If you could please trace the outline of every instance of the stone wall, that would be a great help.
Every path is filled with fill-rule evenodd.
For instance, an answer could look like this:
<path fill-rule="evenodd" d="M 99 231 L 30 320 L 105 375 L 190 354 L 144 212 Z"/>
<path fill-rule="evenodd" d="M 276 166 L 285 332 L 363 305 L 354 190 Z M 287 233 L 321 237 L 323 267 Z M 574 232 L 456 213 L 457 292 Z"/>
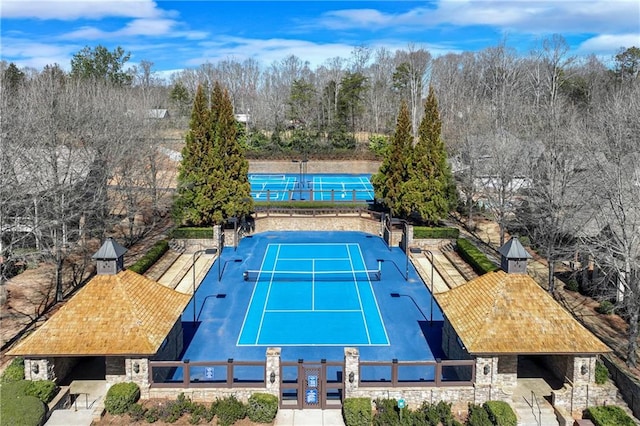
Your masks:
<path fill-rule="evenodd" d="M 620 365 L 607 356 L 603 356 L 601 359 L 609 371 L 612 379 L 614 381 L 623 397 L 636 418 L 640 418 L 640 383 L 628 370 L 625 365 Z"/>
<path fill-rule="evenodd" d="M 565 384 L 561 390 L 552 390 L 552 403 L 554 406 L 561 407 L 570 412 L 580 412 L 591 406 L 598 406 L 615 404 L 616 399 L 616 395 L 618 391 L 616 387 L 611 383 L 603 385 L 584 383 L 586 384 L 575 385 Z"/>
<path fill-rule="evenodd" d="M 347 174 L 372 174 L 377 173 L 381 163 L 377 161 L 360 160 L 348 161 L 320 160 L 309 160 L 306 164 L 306 172 L 311 174 L 324 173 Z M 300 163 L 296 163 L 289 160 L 249 160 L 249 173 L 264 173 L 285 174 L 283 173 L 296 174 L 300 172 Z"/>
<path fill-rule="evenodd" d="M 255 220 L 255 232 L 295 230 L 326 231 L 359 231 L 369 233 L 375 235 L 380 235 L 381 231 L 381 225 L 379 221 L 373 219 L 367 214 L 360 215 L 356 213 L 351 215 L 345 214 L 338 216 L 334 214 L 320 215 L 300 215 L 270 214 L 267 216 L 262 214 Z M 396 245 L 399 241 L 401 236 L 399 232 L 397 240 L 394 238 Z"/>

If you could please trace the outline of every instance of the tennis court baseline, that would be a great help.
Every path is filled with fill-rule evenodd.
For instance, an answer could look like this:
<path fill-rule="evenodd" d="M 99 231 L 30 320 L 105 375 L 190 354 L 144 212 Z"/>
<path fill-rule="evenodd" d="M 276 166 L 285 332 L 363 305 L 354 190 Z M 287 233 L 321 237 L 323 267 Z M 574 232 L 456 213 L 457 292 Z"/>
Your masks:
<path fill-rule="evenodd" d="M 373 270 L 367 270 L 359 244 L 349 243 L 299 244 L 268 244 L 259 271 L 245 271 L 245 279 L 254 284 L 254 288 L 238 339 L 237 346 L 275 345 L 280 346 L 389 346 L 389 341 L 372 285 L 373 281 L 380 276 Z"/>

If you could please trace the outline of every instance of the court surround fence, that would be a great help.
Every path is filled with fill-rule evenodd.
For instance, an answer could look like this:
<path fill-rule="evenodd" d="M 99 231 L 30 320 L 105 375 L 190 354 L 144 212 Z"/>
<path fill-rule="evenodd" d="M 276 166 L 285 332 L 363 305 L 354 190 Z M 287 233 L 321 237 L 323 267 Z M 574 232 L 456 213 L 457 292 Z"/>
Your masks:
<path fill-rule="evenodd" d="M 200 361 L 196 362 L 182 361 L 149 361 L 149 382 L 151 388 L 221 388 L 266 387 L 267 379 L 267 363 L 263 361 L 240 361 L 232 359 L 224 361 Z M 475 380 L 475 360 L 443 360 L 437 359 L 433 361 L 359 361 L 358 387 L 389 387 L 393 388 L 420 387 L 439 387 L 472 386 Z M 191 378 L 191 371 L 195 368 L 206 368 L 208 367 L 222 367 L 226 369 L 226 377 L 209 380 L 203 380 Z M 239 367 L 248 367 L 262 370 L 261 378 L 246 380 L 238 378 L 236 372 Z M 363 375 L 368 377 L 367 370 L 373 368 L 388 371 L 383 378 L 373 379 L 363 379 Z M 419 369 L 423 372 L 425 368 L 434 372 L 434 380 L 426 380 L 417 376 L 408 376 Z M 330 361 L 322 360 L 323 364 L 345 368 L 345 361 Z M 182 371 L 182 380 L 173 380 L 169 379 L 177 371 Z M 283 381 L 281 388 L 296 388 L 296 384 Z M 301 361 L 296 362 L 282 361 L 281 366 L 297 366 Z M 334 381 L 331 386 L 343 389 L 342 385 Z M 405 374 L 401 371 L 405 369 L 411 373 Z"/>

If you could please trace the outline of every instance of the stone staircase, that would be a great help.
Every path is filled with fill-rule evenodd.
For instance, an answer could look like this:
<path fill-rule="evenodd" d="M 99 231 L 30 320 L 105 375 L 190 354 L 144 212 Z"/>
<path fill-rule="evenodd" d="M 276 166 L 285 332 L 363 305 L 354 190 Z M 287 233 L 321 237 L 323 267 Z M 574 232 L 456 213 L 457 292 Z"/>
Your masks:
<path fill-rule="evenodd" d="M 514 398 L 512 405 L 518 419 L 518 426 L 558 426 L 559 424 L 554 409 L 547 400 L 539 396 L 532 395 L 528 397 L 523 396 Z"/>
<path fill-rule="evenodd" d="M 469 264 L 460 257 L 456 251 L 454 246 L 451 242 L 439 248 L 441 251 L 449 261 L 467 281 L 471 280 L 478 277 L 478 275 Z"/>

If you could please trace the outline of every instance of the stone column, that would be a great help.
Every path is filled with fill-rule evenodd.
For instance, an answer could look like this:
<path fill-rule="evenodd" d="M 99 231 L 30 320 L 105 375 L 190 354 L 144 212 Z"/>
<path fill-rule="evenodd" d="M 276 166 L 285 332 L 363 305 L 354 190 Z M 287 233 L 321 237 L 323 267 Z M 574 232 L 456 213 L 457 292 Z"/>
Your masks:
<path fill-rule="evenodd" d="M 149 382 L 149 358 L 127 358 L 125 361 L 125 377 L 127 382 L 134 382 L 139 386 L 143 395 L 147 393 L 150 385 Z"/>
<path fill-rule="evenodd" d="M 345 380 L 344 387 L 344 397 L 346 398 L 358 396 L 359 380 L 359 351 L 357 348 L 349 347 L 344 348 L 345 363 L 344 380 Z"/>
<path fill-rule="evenodd" d="M 280 385 L 281 381 L 280 372 L 281 348 L 275 347 L 269 347 L 266 352 L 266 369 L 265 373 L 266 383 L 266 392 L 274 395 L 279 398 L 280 394 Z M 273 383 L 272 379 L 273 376 Z"/>
<path fill-rule="evenodd" d="M 24 371 L 25 379 L 34 381 L 39 380 L 47 380 L 56 381 L 56 377 L 55 372 L 54 365 L 52 361 L 48 359 L 24 359 Z"/>
<path fill-rule="evenodd" d="M 213 230 L 213 237 L 214 243 L 219 253 L 221 252 L 225 244 L 224 239 L 223 233 L 221 225 L 214 225 Z"/>

